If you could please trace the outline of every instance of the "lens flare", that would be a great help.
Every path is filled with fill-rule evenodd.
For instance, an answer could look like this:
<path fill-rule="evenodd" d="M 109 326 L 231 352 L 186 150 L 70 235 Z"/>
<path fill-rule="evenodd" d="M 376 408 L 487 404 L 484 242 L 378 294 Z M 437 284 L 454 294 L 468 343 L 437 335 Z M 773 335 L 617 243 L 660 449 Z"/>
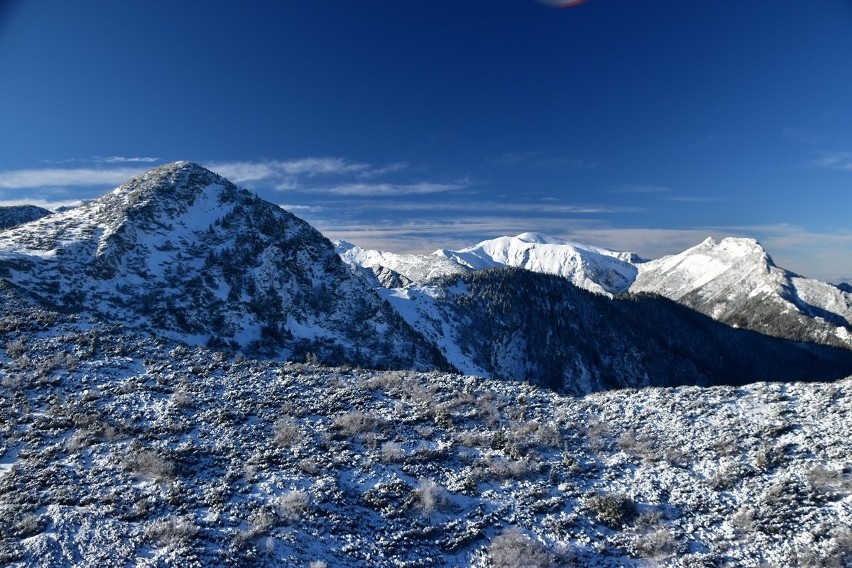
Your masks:
<path fill-rule="evenodd" d="M 586 2 L 586 0 L 538 0 L 539 3 L 550 6 L 556 8 L 564 8 L 576 6 L 582 4 Z"/>

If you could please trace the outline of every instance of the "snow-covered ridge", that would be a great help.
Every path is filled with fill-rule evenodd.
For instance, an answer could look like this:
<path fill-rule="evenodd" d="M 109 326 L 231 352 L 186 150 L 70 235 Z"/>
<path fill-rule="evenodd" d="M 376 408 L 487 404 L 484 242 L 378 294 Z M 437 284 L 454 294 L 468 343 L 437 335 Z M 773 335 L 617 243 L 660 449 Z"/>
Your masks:
<path fill-rule="evenodd" d="M 439 249 L 433 255 L 446 258 L 473 269 L 481 269 L 505 266 L 522 268 L 536 272 L 558 275 L 568 279 L 578 286 L 591 291 L 605 293 L 619 293 L 627 290 L 635 277 L 637 270 L 634 264 L 640 259 L 633 253 L 612 251 L 608 249 L 576 243 L 538 233 L 527 232 L 513 237 L 506 236 L 484 241 L 473 246 L 458 250 Z"/>
<path fill-rule="evenodd" d="M 388 287 L 397 287 L 413 282 L 425 282 L 435 278 L 468 272 L 469 268 L 463 266 L 453 261 L 429 255 L 401 254 L 386 251 L 366 250 L 345 241 L 336 241 L 335 245 L 339 255 L 348 264 L 370 269 L 385 283 L 397 276 L 397 285 Z"/>
<path fill-rule="evenodd" d="M 791 339 L 811 341 L 850 348 L 852 344 L 852 295 L 848 289 L 801 277 L 776 266 L 764 248 L 755 239 L 730 237 L 717 242 L 711 238 L 681 253 L 646 262 L 635 254 L 576 243 L 544 234 L 529 232 L 512 237 L 503 236 L 458 250 L 440 249 L 430 256 L 417 256 L 418 270 L 407 279 L 379 278 L 386 288 L 397 288 L 424 282 L 417 276 L 429 273 L 428 264 L 442 267 L 434 272 L 450 274 L 452 264 L 472 270 L 506 267 L 517 267 L 531 271 L 564 277 L 580 288 L 609 295 L 626 292 L 656 294 L 676 301 L 725 323 Z M 356 247 L 342 253 L 348 262 L 369 268 L 376 274 L 396 262 L 393 253 L 361 250 Z"/>
<path fill-rule="evenodd" d="M 23 205 L 19 206 L 0 206 L 0 230 L 11 228 L 40 218 L 51 214 L 50 210 L 31 205 Z"/>

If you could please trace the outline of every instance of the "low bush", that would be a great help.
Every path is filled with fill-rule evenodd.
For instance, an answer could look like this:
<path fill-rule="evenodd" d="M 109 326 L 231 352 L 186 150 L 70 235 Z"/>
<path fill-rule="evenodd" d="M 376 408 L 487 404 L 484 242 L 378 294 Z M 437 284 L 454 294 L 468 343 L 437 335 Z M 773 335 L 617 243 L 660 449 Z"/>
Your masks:
<path fill-rule="evenodd" d="M 601 523 L 611 528 L 621 528 L 636 516 L 636 509 L 635 504 L 631 498 L 621 494 L 600 494 L 592 496 L 588 501 L 588 504 L 596 519 Z"/>

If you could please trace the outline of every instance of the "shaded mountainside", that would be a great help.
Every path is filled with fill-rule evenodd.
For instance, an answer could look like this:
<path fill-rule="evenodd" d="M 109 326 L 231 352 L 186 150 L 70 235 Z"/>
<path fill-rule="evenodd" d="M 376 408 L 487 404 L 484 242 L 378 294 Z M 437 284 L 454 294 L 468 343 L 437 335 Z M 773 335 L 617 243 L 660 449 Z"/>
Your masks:
<path fill-rule="evenodd" d="M 195 164 L 179 161 L 135 178 L 109 194 L 73 210 L 58 213 L 0 233 L 0 277 L 16 289 L 18 295 L 66 312 L 83 314 L 95 321 L 116 322 L 191 343 L 234 349 L 267 356 L 303 359 L 310 354 L 328 362 L 385 367 L 433 369 L 447 367 L 440 354 L 422 342 L 397 314 L 343 264 L 329 241 L 304 221 Z"/>
<path fill-rule="evenodd" d="M 575 399 L 532 385 L 447 374 L 342 369 L 241 358 L 109 328 L 85 329 L 60 315 L 21 320 L 4 310 L 0 356 L 0 565 L 19 567 L 318 566 L 380 568 L 400 566 L 549 567 L 849 566 L 852 561 L 852 480 L 849 469 L 852 379 L 830 384 L 755 384 L 744 387 L 620 390 Z"/>
<path fill-rule="evenodd" d="M 577 395 L 612 388 L 651 386 L 741 384 L 758 380 L 830 380 L 852 375 L 852 351 L 783 340 L 731 328 L 665 298 L 642 295 L 611 298 L 579 289 L 563 278 L 516 269 L 497 269 L 477 272 L 406 291 L 388 291 L 387 297 L 414 327 L 440 346 L 451 363 L 465 372 L 536 383 Z"/>
<path fill-rule="evenodd" d="M 682 253 L 640 264 L 638 274 L 630 292 L 646 292 L 665 296 L 725 323 L 778 337 L 852 348 L 852 294 L 830 284 L 801 277 L 776 266 L 762 246 L 754 239 L 728 238 L 717 243 L 712 238 Z"/>
<path fill-rule="evenodd" d="M 14 227 L 52 214 L 50 210 L 31 205 L 23 205 L 21 206 L 0 206 L 0 230 Z"/>

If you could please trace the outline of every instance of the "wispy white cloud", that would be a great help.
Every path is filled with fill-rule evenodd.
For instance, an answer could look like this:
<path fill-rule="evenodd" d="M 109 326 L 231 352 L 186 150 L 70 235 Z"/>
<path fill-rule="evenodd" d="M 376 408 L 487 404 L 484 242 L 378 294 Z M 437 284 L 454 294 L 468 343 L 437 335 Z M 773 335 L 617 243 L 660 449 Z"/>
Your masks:
<path fill-rule="evenodd" d="M 558 168 L 589 169 L 596 168 L 604 164 L 603 162 L 584 158 L 576 156 L 552 154 L 535 151 L 515 151 L 501 154 L 491 159 L 492 163 L 502 166 L 524 166 L 538 168 Z"/>
<path fill-rule="evenodd" d="M 342 158 L 330 157 L 309 157 L 293 160 L 278 160 L 217 162 L 206 164 L 208 168 L 237 183 L 265 180 L 277 180 L 282 183 L 296 177 L 310 177 L 362 173 L 373 171 L 379 172 L 383 168 L 373 168 L 367 164 L 349 161 Z"/>
<path fill-rule="evenodd" d="M 811 163 L 813 166 L 831 169 L 852 171 L 852 152 L 848 151 L 836 151 L 832 152 L 826 152 L 822 153 L 815 159 Z"/>
<path fill-rule="evenodd" d="M 292 204 L 279 204 L 278 206 L 285 210 L 295 214 L 314 214 L 322 212 L 327 208 L 320 206 L 300 205 Z"/>
<path fill-rule="evenodd" d="M 50 210 L 54 210 L 60 207 L 71 207 L 81 205 L 81 200 L 57 200 L 35 199 L 25 198 L 27 199 L 12 199 L 0 200 L 0 207 L 32 205 L 44 208 Z"/>
<path fill-rule="evenodd" d="M 139 163 L 152 164 L 161 160 L 156 157 L 135 157 L 113 156 L 95 156 L 86 158 L 72 158 L 60 160 L 43 160 L 43 163 L 50 164 L 116 164 Z"/>
<path fill-rule="evenodd" d="M 671 193 L 671 189 L 667 187 L 659 185 L 635 184 L 625 184 L 619 188 L 612 190 L 611 193 L 620 194 L 645 194 L 658 195 Z"/>
<path fill-rule="evenodd" d="M 423 182 L 408 184 L 382 183 L 351 183 L 323 188 L 316 188 L 309 190 L 313 192 L 344 196 L 392 196 L 419 195 L 448 192 L 468 187 L 462 183 L 440 183 Z"/>
<path fill-rule="evenodd" d="M 98 161 L 109 164 L 128 163 L 155 163 L 159 161 L 159 158 L 155 157 L 134 157 L 112 156 L 108 156 L 110 157 L 96 158 L 92 161 Z"/>
<path fill-rule="evenodd" d="M 370 169 L 369 165 L 361 163 L 353 163 L 341 158 L 316 158 L 310 157 L 291 161 L 279 162 L 276 164 L 285 173 L 291 175 L 305 175 L 310 176 L 359 172 L 366 171 Z"/>
<path fill-rule="evenodd" d="M 641 212 L 643 208 L 627 206 L 616 206 L 596 204 L 576 204 L 561 202 L 551 199 L 544 199 L 540 202 L 515 203 L 478 200 L 470 200 L 449 202 L 439 201 L 421 201 L 413 202 L 407 201 L 377 200 L 364 203 L 340 202 L 341 206 L 345 204 L 351 209 L 356 210 L 385 211 L 392 213 L 401 211 L 439 214 L 451 216 L 457 214 L 508 212 L 518 214 L 524 214 L 526 219 L 530 215 L 541 217 L 551 216 L 562 219 L 566 215 L 613 214 L 620 213 Z"/>
<path fill-rule="evenodd" d="M 712 203 L 728 201 L 728 199 L 712 196 L 701 196 L 679 195 L 667 195 L 660 198 L 666 201 L 690 203 Z"/>
<path fill-rule="evenodd" d="M 42 168 L 38 169 L 28 169 L 0 171 L 0 188 L 11 189 L 74 186 L 101 186 L 118 185 L 132 177 L 144 172 L 146 168 L 122 168 L 106 169 L 84 168 Z"/>
<path fill-rule="evenodd" d="M 677 193 L 671 188 L 662 185 L 644 184 L 626 184 L 618 188 L 610 191 L 610 193 L 616 194 L 642 196 L 652 197 L 662 201 L 680 202 L 689 203 L 709 203 L 723 201 L 725 200 L 716 196 L 706 196 L 686 195 L 681 193 Z"/>

